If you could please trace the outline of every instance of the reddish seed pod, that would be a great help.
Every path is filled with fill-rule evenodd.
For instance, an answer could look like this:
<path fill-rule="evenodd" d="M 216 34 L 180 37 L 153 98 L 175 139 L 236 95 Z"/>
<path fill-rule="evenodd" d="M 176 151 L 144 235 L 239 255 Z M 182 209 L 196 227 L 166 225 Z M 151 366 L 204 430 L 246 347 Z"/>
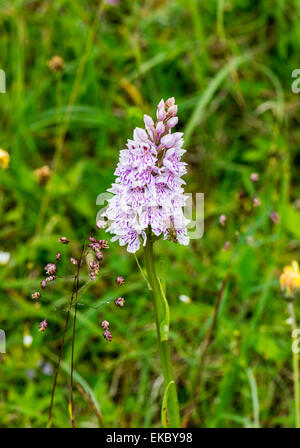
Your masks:
<path fill-rule="evenodd" d="M 108 242 L 105 240 L 99 240 L 98 242 L 100 246 L 100 249 L 108 249 L 109 247 Z"/>
<path fill-rule="evenodd" d="M 110 342 L 112 339 L 112 335 L 110 331 L 109 330 L 105 330 L 103 334 L 103 336 L 106 340 Z"/>
<path fill-rule="evenodd" d="M 117 276 L 116 278 L 116 282 L 118 286 L 123 286 L 125 284 L 125 280 L 123 276 Z"/>
<path fill-rule="evenodd" d="M 97 251 L 96 253 L 96 257 L 98 261 L 101 261 L 103 258 L 103 253 L 101 251 Z"/>
<path fill-rule="evenodd" d="M 93 271 L 95 271 L 96 275 L 98 273 L 100 268 L 99 264 L 100 263 L 96 260 L 92 262 L 91 261 L 90 266 Z"/>
<path fill-rule="evenodd" d="M 125 303 L 125 299 L 121 297 L 118 297 L 114 302 L 117 307 L 123 307 Z"/>
<path fill-rule="evenodd" d="M 65 237 L 60 237 L 59 240 L 62 244 L 68 244 L 70 241 Z"/>
<path fill-rule="evenodd" d="M 275 212 L 275 211 L 271 213 L 270 216 L 271 221 L 276 225 L 279 224 L 280 218 L 277 212 Z"/>
<path fill-rule="evenodd" d="M 51 275 L 55 273 L 56 271 L 56 265 L 53 263 L 49 263 L 45 266 L 44 270 L 45 269 L 47 274 Z"/>
<path fill-rule="evenodd" d="M 45 289 L 46 287 L 46 280 L 42 280 L 40 284 L 42 289 Z"/>
<path fill-rule="evenodd" d="M 108 321 L 104 320 L 105 321 L 102 321 L 101 325 L 104 330 L 108 330 L 110 326 L 110 323 Z"/>
<path fill-rule="evenodd" d="M 57 277 L 58 276 L 53 275 L 52 276 L 46 277 L 45 281 L 48 282 L 54 281 Z"/>
<path fill-rule="evenodd" d="M 88 247 L 92 248 L 93 251 L 97 252 L 101 248 L 98 242 L 94 243 L 92 243 L 88 244 Z"/>
<path fill-rule="evenodd" d="M 34 292 L 32 295 L 32 299 L 34 300 L 38 300 L 41 296 L 41 293 L 37 291 L 38 292 Z"/>
<path fill-rule="evenodd" d="M 39 331 L 44 332 L 45 332 L 48 326 L 48 324 L 46 320 L 42 320 L 44 321 L 40 322 L 38 329 Z"/>

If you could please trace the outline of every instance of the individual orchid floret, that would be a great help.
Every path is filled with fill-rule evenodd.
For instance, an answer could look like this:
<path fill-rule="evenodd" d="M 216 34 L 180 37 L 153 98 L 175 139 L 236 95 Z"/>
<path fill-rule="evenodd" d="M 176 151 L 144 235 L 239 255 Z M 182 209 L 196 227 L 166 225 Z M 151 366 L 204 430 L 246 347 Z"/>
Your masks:
<path fill-rule="evenodd" d="M 120 151 L 119 162 L 115 171 L 116 180 L 108 191 L 113 193 L 107 209 L 102 216 L 108 218 L 110 225 L 107 231 L 113 234 L 112 241 L 118 241 L 121 246 L 127 246 L 128 252 L 135 253 L 140 247 L 141 243 L 146 244 L 147 236 L 151 231 L 156 237 L 161 236 L 184 245 L 188 245 L 187 227 L 188 221 L 183 214 L 185 199 L 183 186 L 185 183 L 182 177 L 186 172 L 186 164 L 180 160 L 185 152 L 183 148 L 183 134 L 178 132 L 171 133 L 178 121 L 177 112 L 177 106 L 174 98 L 169 98 L 165 103 L 162 99 L 157 106 L 156 122 L 148 115 L 144 116 L 145 129 L 135 128 L 133 135 L 133 140 L 128 140 L 126 148 Z"/>

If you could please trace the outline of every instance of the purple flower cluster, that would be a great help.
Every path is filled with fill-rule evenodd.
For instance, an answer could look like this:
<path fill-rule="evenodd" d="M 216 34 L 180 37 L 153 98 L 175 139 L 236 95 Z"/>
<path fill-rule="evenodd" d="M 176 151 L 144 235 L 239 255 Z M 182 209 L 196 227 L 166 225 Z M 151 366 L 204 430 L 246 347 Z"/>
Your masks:
<path fill-rule="evenodd" d="M 128 252 L 134 253 L 140 248 L 141 238 L 145 245 L 147 237 L 146 232 L 150 227 L 154 235 L 158 236 L 162 234 L 164 239 L 170 239 L 186 246 L 189 242 L 186 226 L 189 221 L 184 217 L 182 209 L 185 203 L 184 190 L 182 186 L 185 182 L 181 178 L 186 172 L 186 163 L 182 162 L 181 158 L 184 153 L 182 134 L 178 132 L 172 133 L 172 129 L 178 123 L 177 110 L 174 98 L 170 98 L 165 102 L 161 100 L 157 108 L 157 120 L 155 124 L 150 116 L 144 115 L 145 129 L 136 128 L 132 140 L 128 140 L 126 149 L 121 150 L 118 166 L 115 172 L 116 181 L 108 191 L 114 194 L 104 215 L 112 222 L 107 231 L 114 235 L 112 241 L 119 240 L 120 246 L 127 245 Z"/>

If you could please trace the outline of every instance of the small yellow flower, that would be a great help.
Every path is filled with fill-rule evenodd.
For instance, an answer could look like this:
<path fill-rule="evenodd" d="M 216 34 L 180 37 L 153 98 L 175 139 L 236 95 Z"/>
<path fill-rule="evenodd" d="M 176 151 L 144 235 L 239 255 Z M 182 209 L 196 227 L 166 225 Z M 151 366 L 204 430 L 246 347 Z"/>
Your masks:
<path fill-rule="evenodd" d="M 0 167 L 4 168 L 2 169 L 7 169 L 7 168 L 9 164 L 10 157 L 7 151 L 0 149 Z"/>
<path fill-rule="evenodd" d="M 292 261 L 291 265 L 285 266 L 282 273 L 280 277 L 280 282 L 281 288 L 285 297 L 288 298 L 294 298 L 296 294 L 300 293 L 300 274 L 299 265 L 297 261 Z"/>

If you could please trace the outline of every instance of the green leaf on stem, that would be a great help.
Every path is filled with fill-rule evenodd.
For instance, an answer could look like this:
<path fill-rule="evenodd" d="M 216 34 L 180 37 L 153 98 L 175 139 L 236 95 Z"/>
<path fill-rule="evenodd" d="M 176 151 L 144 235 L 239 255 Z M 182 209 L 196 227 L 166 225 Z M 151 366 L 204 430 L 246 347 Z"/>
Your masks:
<path fill-rule="evenodd" d="M 170 381 L 167 386 L 165 390 L 163 400 L 161 412 L 161 420 L 164 427 L 166 428 L 169 426 L 168 423 L 167 407 L 168 403 L 169 392 L 170 386 L 173 384 L 175 387 L 175 383 L 174 381 Z"/>
<path fill-rule="evenodd" d="M 167 341 L 169 336 L 170 318 L 169 306 L 166 298 L 165 293 L 162 287 L 160 279 L 158 277 L 159 287 L 160 285 L 161 296 L 163 300 L 164 310 L 165 315 L 163 320 L 161 321 L 160 326 L 160 340 L 163 341 Z"/>

